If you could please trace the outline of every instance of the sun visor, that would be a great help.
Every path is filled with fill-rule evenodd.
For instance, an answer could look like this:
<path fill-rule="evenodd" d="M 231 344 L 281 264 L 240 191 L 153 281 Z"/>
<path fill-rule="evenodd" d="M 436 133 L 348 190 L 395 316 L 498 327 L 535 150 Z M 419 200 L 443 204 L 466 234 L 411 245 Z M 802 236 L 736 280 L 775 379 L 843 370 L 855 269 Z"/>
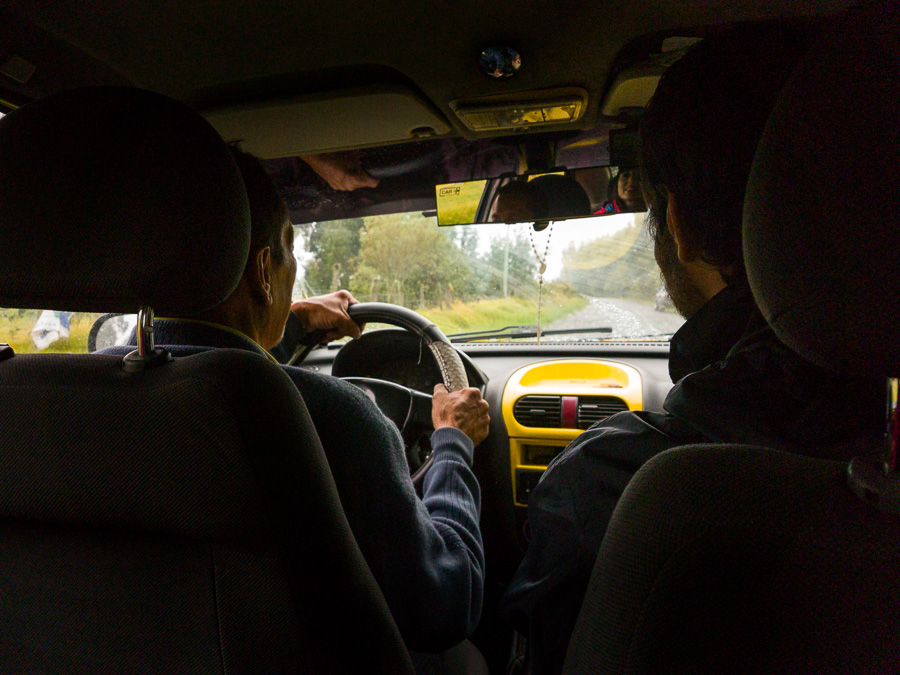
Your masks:
<path fill-rule="evenodd" d="M 227 141 L 240 141 L 243 149 L 261 157 L 272 158 L 327 152 L 345 148 L 378 145 L 413 139 L 423 139 L 447 135 L 452 129 L 441 114 L 411 88 L 401 85 L 349 89 L 309 96 L 224 107 L 203 111 L 204 116 Z"/>
<path fill-rule="evenodd" d="M 693 46 L 702 40 L 698 37 L 669 37 L 662 41 L 660 53 L 652 54 L 644 61 L 622 70 L 616 77 L 601 105 L 601 112 L 604 116 L 615 117 L 633 110 L 646 108 L 655 91 L 664 72 Z"/>
<path fill-rule="evenodd" d="M 606 116 L 617 116 L 630 109 L 645 108 L 654 94 L 664 69 L 660 68 L 642 68 L 639 72 L 631 71 L 619 75 L 614 82 L 601 107 L 601 113 Z"/>

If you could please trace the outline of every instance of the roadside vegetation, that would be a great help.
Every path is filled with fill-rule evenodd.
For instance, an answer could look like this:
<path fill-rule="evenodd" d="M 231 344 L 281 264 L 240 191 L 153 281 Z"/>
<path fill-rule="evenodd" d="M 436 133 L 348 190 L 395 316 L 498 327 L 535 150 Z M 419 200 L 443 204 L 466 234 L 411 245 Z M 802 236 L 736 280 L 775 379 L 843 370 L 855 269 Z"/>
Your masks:
<path fill-rule="evenodd" d="M 387 302 L 408 307 L 426 315 L 446 333 L 483 331 L 513 325 L 535 326 L 537 322 L 539 290 L 539 265 L 526 231 L 508 228 L 505 234 L 479 239 L 477 227 L 436 227 L 434 218 L 416 212 L 343 220 L 296 226 L 295 251 L 301 272 L 294 289 L 294 298 L 325 293 L 347 287 L 359 301 Z M 660 284 L 651 243 L 640 220 L 630 227 L 578 244 L 568 245 L 562 252 L 563 271 L 554 282 L 544 281 L 541 316 L 544 327 L 586 306 L 590 297 L 621 297 L 652 304 Z M 0 342 L 7 342 L 19 353 L 38 352 L 31 335 L 42 310 L 0 309 Z M 71 315 L 68 337 L 62 336 L 44 350 L 54 352 L 86 352 L 88 334 L 97 314 L 78 313 Z"/>
<path fill-rule="evenodd" d="M 493 238 L 486 247 L 474 228 L 435 227 L 435 220 L 417 213 L 409 213 L 334 221 L 298 226 L 297 250 L 305 249 L 307 260 L 300 259 L 299 266 L 305 270 L 304 279 L 299 281 L 294 293 L 320 294 L 347 287 L 359 301 L 385 302 L 402 305 L 418 311 L 432 320 L 446 333 L 488 330 L 510 325 L 536 325 L 538 309 L 538 264 L 526 234 L 521 231 Z M 541 317 L 544 326 L 586 305 L 588 300 L 565 283 L 545 283 Z"/>
<path fill-rule="evenodd" d="M 526 236 L 518 235 L 492 242 L 487 250 L 479 250 L 478 236 L 472 228 L 436 228 L 434 219 L 415 213 L 409 213 L 315 223 L 296 227 L 308 259 L 298 261 L 305 277 L 295 288 L 295 294 L 321 294 L 344 288 L 348 289 L 361 301 L 389 302 L 420 310 L 431 307 L 446 308 L 457 303 L 537 294 L 537 265 Z"/>
<path fill-rule="evenodd" d="M 0 342 L 8 343 L 17 354 L 28 353 L 35 353 L 39 351 L 33 341 L 31 333 L 43 310 L 27 310 L 0 308 Z M 61 338 L 50 344 L 43 352 L 69 352 L 82 353 L 87 351 L 87 341 L 91 327 L 100 314 L 90 313 L 74 313 L 69 320 L 69 338 Z"/>
<path fill-rule="evenodd" d="M 440 327 L 446 334 L 490 330 L 512 325 L 523 325 L 530 326 L 536 323 L 537 309 L 535 300 L 521 297 L 480 300 L 468 303 L 457 302 L 444 309 L 426 309 L 420 312 Z M 589 301 L 562 284 L 555 284 L 545 290 L 542 314 L 542 323 L 545 329 L 548 324 L 587 305 Z"/>

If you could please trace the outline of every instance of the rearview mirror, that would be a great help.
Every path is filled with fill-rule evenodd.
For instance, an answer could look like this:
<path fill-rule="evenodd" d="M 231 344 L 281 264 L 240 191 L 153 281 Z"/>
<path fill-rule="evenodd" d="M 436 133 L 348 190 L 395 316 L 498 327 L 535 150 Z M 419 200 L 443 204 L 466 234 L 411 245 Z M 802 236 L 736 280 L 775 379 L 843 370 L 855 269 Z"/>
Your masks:
<path fill-rule="evenodd" d="M 570 218 L 608 215 L 617 213 L 646 211 L 641 189 L 640 174 L 636 169 L 628 167 L 594 167 L 588 168 L 520 176 L 509 176 L 484 180 L 442 184 L 436 186 L 437 216 L 439 226 L 466 225 L 480 223 L 510 223 L 558 220 Z"/>

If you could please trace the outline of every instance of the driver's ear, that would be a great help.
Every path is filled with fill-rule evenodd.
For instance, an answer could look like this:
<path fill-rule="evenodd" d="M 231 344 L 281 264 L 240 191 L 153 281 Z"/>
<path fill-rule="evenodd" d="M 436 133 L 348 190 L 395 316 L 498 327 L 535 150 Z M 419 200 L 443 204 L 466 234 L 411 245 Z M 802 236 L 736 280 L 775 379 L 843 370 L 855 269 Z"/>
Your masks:
<path fill-rule="evenodd" d="M 264 247 L 256 252 L 253 256 L 252 262 L 248 267 L 248 272 L 247 279 L 254 297 L 259 298 L 265 305 L 272 305 L 274 301 L 272 286 L 272 264 L 271 251 L 269 247 Z"/>
<path fill-rule="evenodd" d="M 661 186 L 665 193 L 667 202 L 666 217 L 666 225 L 676 244 L 678 259 L 685 264 L 691 263 L 697 260 L 700 254 L 694 238 L 685 222 L 684 214 L 677 196 L 665 187 Z"/>

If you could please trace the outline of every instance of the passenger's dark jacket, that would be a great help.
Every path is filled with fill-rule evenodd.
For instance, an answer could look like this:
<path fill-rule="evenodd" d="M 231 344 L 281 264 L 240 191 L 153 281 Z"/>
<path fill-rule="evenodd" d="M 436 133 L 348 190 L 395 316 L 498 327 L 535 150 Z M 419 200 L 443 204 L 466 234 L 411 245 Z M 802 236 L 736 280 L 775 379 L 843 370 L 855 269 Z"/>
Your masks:
<path fill-rule="evenodd" d="M 674 385 L 664 403 L 665 413 L 629 412 L 616 414 L 580 435 L 550 465 L 528 501 L 529 546 L 524 559 L 507 590 L 501 609 L 506 619 L 529 640 L 528 656 L 535 674 L 559 673 L 596 557 L 615 505 L 632 476 L 648 459 L 669 448 L 692 443 L 734 443 L 762 445 L 814 457 L 848 460 L 880 434 L 883 421 L 883 384 L 878 380 L 862 380 L 831 374 L 809 363 L 781 344 L 758 311 L 746 283 L 725 288 L 684 324 L 671 340 L 669 369 Z"/>
<path fill-rule="evenodd" d="M 302 395 L 326 453 L 349 524 L 410 650 L 433 652 L 444 650 L 466 638 L 478 623 L 482 607 L 484 563 L 483 545 L 479 527 L 480 489 L 472 470 L 473 442 L 463 432 L 452 428 L 437 429 L 432 436 L 434 463 L 426 477 L 421 501 L 416 495 L 409 474 L 403 443 L 397 429 L 359 389 L 341 380 L 301 368 L 282 366 Z M 154 322 L 156 344 L 167 346 L 174 356 L 185 356 L 212 348 L 233 348 L 254 352 L 271 359 L 267 352 L 250 338 L 229 328 L 205 322 L 161 319 Z"/>

